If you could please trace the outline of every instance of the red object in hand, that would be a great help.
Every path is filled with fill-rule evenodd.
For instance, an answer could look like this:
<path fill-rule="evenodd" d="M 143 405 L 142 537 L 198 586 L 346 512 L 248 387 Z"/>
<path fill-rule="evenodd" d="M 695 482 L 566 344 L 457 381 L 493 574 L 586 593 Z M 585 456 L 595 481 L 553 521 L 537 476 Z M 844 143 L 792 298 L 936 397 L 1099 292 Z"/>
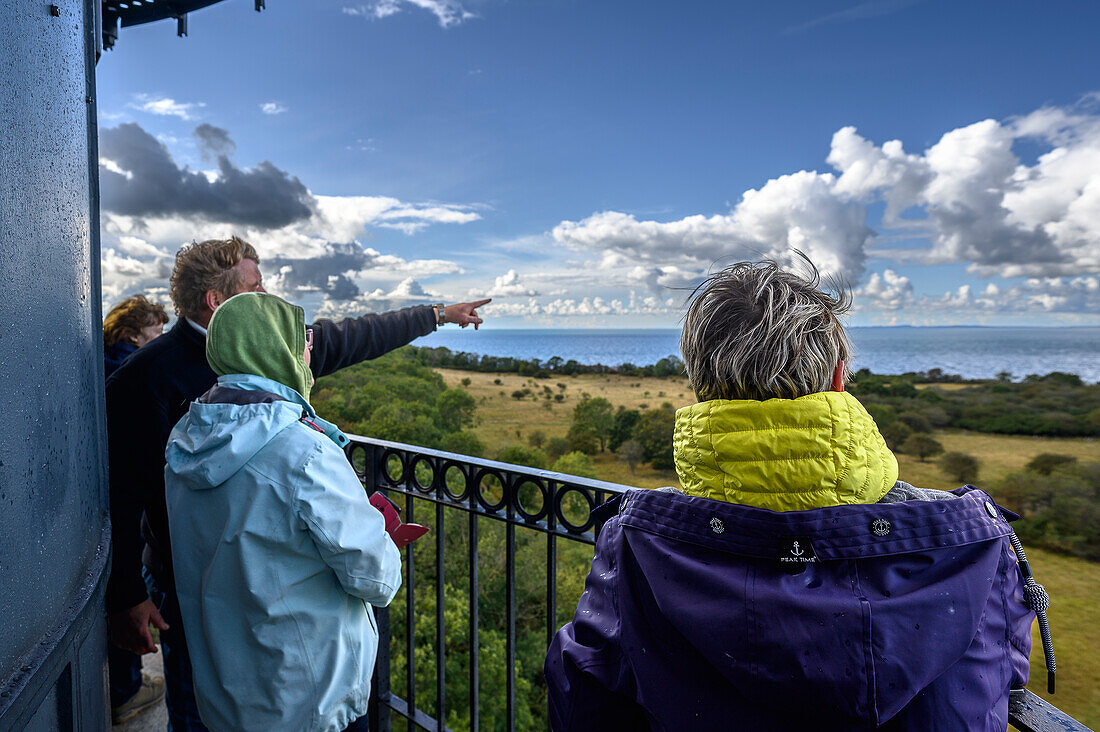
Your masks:
<path fill-rule="evenodd" d="M 369 502 L 382 513 L 385 521 L 385 530 L 399 549 L 413 542 L 429 532 L 430 528 L 421 525 L 401 522 L 397 508 L 379 491 L 370 497 Z"/>

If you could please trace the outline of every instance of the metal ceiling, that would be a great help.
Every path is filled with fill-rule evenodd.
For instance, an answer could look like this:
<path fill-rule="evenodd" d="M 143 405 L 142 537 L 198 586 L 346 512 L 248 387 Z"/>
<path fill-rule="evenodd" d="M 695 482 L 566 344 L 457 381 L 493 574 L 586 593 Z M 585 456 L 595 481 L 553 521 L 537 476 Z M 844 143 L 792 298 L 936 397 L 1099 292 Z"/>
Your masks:
<path fill-rule="evenodd" d="M 187 14 L 217 3 L 222 0 L 102 0 L 102 29 L 101 40 L 103 49 L 111 49 L 117 40 L 120 26 L 126 27 L 173 18 L 177 23 L 177 36 L 188 36 Z M 265 8 L 265 0 L 254 0 L 255 11 L 259 12 Z"/>

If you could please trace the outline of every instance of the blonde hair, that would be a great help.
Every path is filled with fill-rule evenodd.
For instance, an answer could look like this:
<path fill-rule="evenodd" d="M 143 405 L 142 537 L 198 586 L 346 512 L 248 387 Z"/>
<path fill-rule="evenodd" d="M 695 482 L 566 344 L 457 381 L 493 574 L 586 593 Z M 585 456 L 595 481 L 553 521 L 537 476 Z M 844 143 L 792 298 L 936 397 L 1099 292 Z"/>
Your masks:
<path fill-rule="evenodd" d="M 840 319 L 851 305 L 851 294 L 841 281 L 834 282 L 832 295 L 819 289 L 820 275 L 808 258 L 803 257 L 811 272 L 809 279 L 781 270 L 776 261 L 738 262 L 708 277 L 691 295 L 681 338 L 681 348 L 691 386 L 698 400 L 794 398 L 828 390 L 838 361 L 844 361 L 846 373 L 853 347 Z"/>
<path fill-rule="evenodd" d="M 252 245 L 233 235 L 227 240 L 210 240 L 183 246 L 177 254 L 170 282 L 172 299 L 178 316 L 199 320 L 206 309 L 205 292 L 212 290 L 227 299 L 238 292 L 244 278 L 235 268 L 243 259 L 249 259 L 259 264 L 259 257 Z"/>
<path fill-rule="evenodd" d="M 148 300 L 144 295 L 138 294 L 126 298 L 109 311 L 104 320 L 103 326 L 104 350 L 109 349 L 121 341 L 128 341 L 140 334 L 141 329 L 148 326 L 167 323 L 169 319 L 165 308 L 158 303 Z"/>

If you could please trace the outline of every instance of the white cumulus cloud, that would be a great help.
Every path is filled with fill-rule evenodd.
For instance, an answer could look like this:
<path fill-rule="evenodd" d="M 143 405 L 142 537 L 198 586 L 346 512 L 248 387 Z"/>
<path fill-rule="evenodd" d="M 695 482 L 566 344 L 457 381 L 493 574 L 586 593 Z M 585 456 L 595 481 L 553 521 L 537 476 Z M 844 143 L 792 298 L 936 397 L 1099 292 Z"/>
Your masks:
<path fill-rule="evenodd" d="M 145 94 L 136 94 L 133 101 L 129 106 L 134 109 L 159 116 L 175 116 L 185 120 L 195 120 L 195 110 L 204 106 L 204 103 L 188 103 L 178 102 L 171 98 L 167 97 Z"/>
<path fill-rule="evenodd" d="M 388 18 L 402 11 L 405 7 L 409 6 L 428 11 L 434 15 L 441 27 L 448 28 L 459 24 L 476 16 L 455 0 L 374 0 L 373 2 L 352 6 L 346 6 L 342 8 L 342 12 L 348 15 L 367 18 L 373 20 Z"/>

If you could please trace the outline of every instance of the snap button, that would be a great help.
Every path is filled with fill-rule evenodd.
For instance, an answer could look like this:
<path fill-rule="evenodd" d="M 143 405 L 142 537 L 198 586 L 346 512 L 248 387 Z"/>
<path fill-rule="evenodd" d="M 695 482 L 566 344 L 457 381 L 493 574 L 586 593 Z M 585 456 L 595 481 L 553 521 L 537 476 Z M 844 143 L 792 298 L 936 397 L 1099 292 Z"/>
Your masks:
<path fill-rule="evenodd" d="M 878 518 L 873 521 L 871 525 L 871 529 L 874 535 L 882 537 L 888 535 L 891 530 L 891 525 L 886 519 Z"/>
<path fill-rule="evenodd" d="M 725 529 L 724 523 L 717 517 L 713 517 L 710 521 L 710 527 L 713 533 L 720 534 L 724 533 Z"/>
<path fill-rule="evenodd" d="M 987 513 L 994 519 L 1000 518 L 998 512 L 995 506 L 991 502 L 987 501 L 984 504 Z"/>

